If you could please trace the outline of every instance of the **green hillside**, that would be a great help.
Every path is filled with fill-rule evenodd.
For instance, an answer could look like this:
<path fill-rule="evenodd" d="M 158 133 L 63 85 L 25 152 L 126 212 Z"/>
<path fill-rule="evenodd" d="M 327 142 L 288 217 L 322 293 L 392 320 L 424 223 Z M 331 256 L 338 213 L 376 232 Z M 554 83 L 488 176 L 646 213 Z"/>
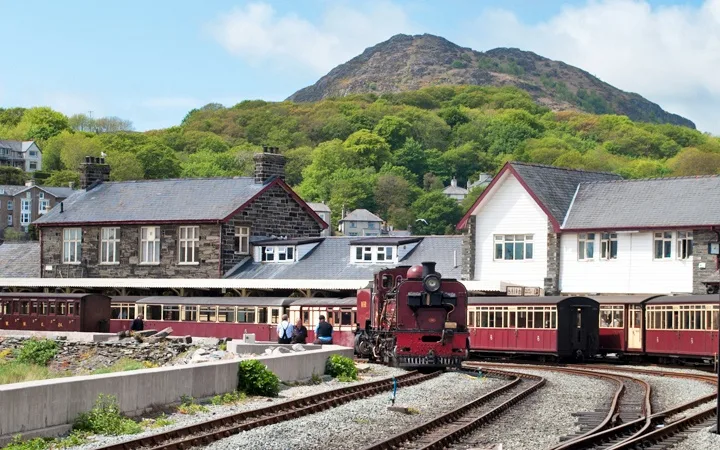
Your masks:
<path fill-rule="evenodd" d="M 68 181 L 77 181 L 76 168 L 84 156 L 107 153 L 113 180 L 250 175 L 253 167 L 252 156 L 263 145 L 278 146 L 288 159 L 287 180 L 309 201 L 327 201 L 336 221 L 342 209 L 365 208 L 376 212 L 400 229 L 422 217 L 429 225 L 418 222 L 416 233 L 441 233 L 451 228 L 474 197 L 459 206 L 438 192 L 455 175 L 462 186 L 482 172 L 496 172 L 506 160 L 518 160 L 574 168 L 615 172 L 630 178 L 715 174 L 720 171 L 720 140 L 687 127 L 634 122 L 623 116 L 587 114 L 569 111 L 555 112 L 537 104 L 528 93 L 515 87 L 438 86 L 404 93 L 376 95 L 364 94 L 309 103 L 246 101 L 229 108 L 214 104 L 189 112 L 178 127 L 140 133 L 119 131 L 123 126 L 91 127 L 77 116 L 69 118 L 46 108 L 0 110 L 0 139 L 36 139 L 43 151 L 47 185 L 66 185 Z"/>

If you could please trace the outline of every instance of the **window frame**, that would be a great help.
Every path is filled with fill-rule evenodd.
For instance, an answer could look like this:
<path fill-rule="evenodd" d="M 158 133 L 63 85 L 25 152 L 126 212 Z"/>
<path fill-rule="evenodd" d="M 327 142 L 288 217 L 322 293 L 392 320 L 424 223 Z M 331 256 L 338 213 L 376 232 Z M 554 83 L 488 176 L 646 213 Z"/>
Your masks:
<path fill-rule="evenodd" d="M 235 254 L 246 255 L 250 254 L 250 226 L 234 226 L 233 248 Z"/>
<path fill-rule="evenodd" d="M 62 260 L 63 264 L 79 265 L 82 260 L 82 228 L 76 227 L 62 228 L 62 240 L 63 244 L 62 253 Z M 71 246 L 75 249 L 74 253 L 71 252 Z"/>
<path fill-rule="evenodd" d="M 266 263 L 280 263 L 282 264 L 295 262 L 296 252 L 295 246 L 290 245 L 286 246 L 261 246 L 261 262 Z"/>
<path fill-rule="evenodd" d="M 693 259 L 694 240 L 693 231 L 676 231 L 676 258 L 679 260 L 684 260 Z"/>
<path fill-rule="evenodd" d="M 140 242 L 139 255 L 139 265 L 160 265 L 160 252 L 161 248 L 160 237 L 160 227 L 156 226 L 146 226 L 144 227 L 140 227 L 140 233 L 139 238 Z M 151 241 L 148 236 L 151 229 L 154 229 L 154 237 Z M 147 257 L 150 252 L 153 257 L 152 259 L 148 259 Z M 142 237 L 145 232 L 146 237 Z M 150 251 L 152 247 L 152 253 Z"/>
<path fill-rule="evenodd" d="M 595 259 L 596 233 L 578 233 L 577 238 L 577 255 L 578 261 L 594 261 Z M 592 253 L 592 255 L 588 256 L 588 253 Z"/>
<path fill-rule="evenodd" d="M 178 265 L 199 265 L 200 241 L 200 227 L 191 225 L 189 226 L 178 226 Z"/>
<path fill-rule="evenodd" d="M 675 239 L 675 233 L 671 231 L 662 231 L 658 232 L 653 232 L 653 260 L 660 261 L 673 260 L 673 242 Z M 658 243 L 661 243 L 661 256 L 658 258 L 657 247 Z M 669 251 L 666 257 L 665 255 L 665 250 L 667 245 L 669 245 Z"/>
<path fill-rule="evenodd" d="M 599 234 L 601 242 L 600 247 L 600 259 L 605 261 L 616 260 L 618 252 L 618 237 L 617 233 L 609 232 Z M 614 250 L 613 247 L 613 242 L 614 244 Z"/>
<path fill-rule="evenodd" d="M 119 258 L 117 252 L 118 245 L 120 241 L 120 227 L 102 227 L 100 233 L 100 244 L 99 265 L 114 265 L 119 264 Z M 112 249 L 112 260 L 106 257 L 110 254 L 111 247 Z M 112 230 L 112 236 L 109 234 Z"/>
<path fill-rule="evenodd" d="M 376 264 L 393 263 L 397 262 L 397 250 L 396 246 L 390 245 L 351 245 L 351 262 L 358 264 Z M 380 257 L 382 254 L 382 260 Z"/>
<path fill-rule="evenodd" d="M 493 261 L 534 261 L 534 234 L 495 234 L 493 237 Z M 522 250 L 522 258 L 517 258 L 518 251 L 518 244 Z M 508 249 L 512 249 L 512 258 L 507 258 Z"/>
<path fill-rule="evenodd" d="M 599 328 L 606 329 L 624 329 L 625 319 L 625 309 L 624 305 L 600 305 L 599 312 Z M 603 313 L 608 314 L 610 320 L 607 325 L 603 325 Z M 616 326 L 613 325 L 614 321 L 619 316 L 619 324 Z"/>

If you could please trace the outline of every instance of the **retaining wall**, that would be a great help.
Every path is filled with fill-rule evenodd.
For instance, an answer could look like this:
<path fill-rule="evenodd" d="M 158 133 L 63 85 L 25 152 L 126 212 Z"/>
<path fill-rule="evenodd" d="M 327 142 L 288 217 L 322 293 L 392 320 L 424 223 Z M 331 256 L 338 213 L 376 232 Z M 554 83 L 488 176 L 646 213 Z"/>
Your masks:
<path fill-rule="evenodd" d="M 201 399 L 235 390 L 237 385 L 238 359 L 208 363 L 140 370 L 99 375 L 63 378 L 5 385 L 0 385 L 0 446 L 10 441 L 13 435 L 20 433 L 26 438 L 38 436 L 53 436 L 66 432 L 76 417 L 81 413 L 91 409 L 100 393 L 116 396 L 122 412 L 130 416 L 139 415 L 160 406 L 177 403 L 182 395 L 186 395 Z M 327 357 L 336 354 L 352 357 L 353 349 L 333 345 L 317 350 L 253 358 L 262 362 L 283 381 L 295 381 L 309 378 L 314 374 L 323 374 Z"/>

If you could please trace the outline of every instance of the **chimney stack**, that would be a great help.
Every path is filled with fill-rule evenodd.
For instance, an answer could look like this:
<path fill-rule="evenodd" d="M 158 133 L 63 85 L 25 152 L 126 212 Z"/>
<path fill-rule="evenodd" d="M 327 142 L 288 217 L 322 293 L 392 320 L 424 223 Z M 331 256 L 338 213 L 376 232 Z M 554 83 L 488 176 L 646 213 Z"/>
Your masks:
<path fill-rule="evenodd" d="M 285 157 L 280 154 L 278 147 L 273 147 L 263 146 L 263 152 L 254 155 L 255 169 L 255 183 L 260 184 L 264 184 L 270 177 L 275 176 L 283 180 L 285 179 Z"/>
<path fill-rule="evenodd" d="M 86 156 L 84 161 L 80 166 L 80 179 L 81 189 L 85 189 L 97 182 L 101 183 L 104 182 L 109 181 L 110 171 L 110 166 L 106 163 L 104 158 L 98 157 Z"/>
<path fill-rule="evenodd" d="M 28 187 L 36 186 L 35 185 L 35 181 L 33 180 L 28 180 L 25 182 L 25 186 Z"/>
<path fill-rule="evenodd" d="M 457 187 L 457 180 L 455 176 L 454 175 L 451 181 L 451 186 L 453 187 Z"/>

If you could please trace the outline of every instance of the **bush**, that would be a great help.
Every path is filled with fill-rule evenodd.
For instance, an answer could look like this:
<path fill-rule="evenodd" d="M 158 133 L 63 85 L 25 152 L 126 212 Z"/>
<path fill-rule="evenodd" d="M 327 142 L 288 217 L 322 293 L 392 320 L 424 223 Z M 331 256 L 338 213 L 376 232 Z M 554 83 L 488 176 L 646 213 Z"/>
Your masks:
<path fill-rule="evenodd" d="M 57 353 L 58 344 L 53 340 L 32 338 L 24 343 L 21 348 L 17 350 L 15 356 L 17 362 L 36 364 L 44 367 Z"/>
<path fill-rule="evenodd" d="M 89 432 L 95 434 L 113 435 L 132 434 L 136 434 L 142 432 L 142 427 L 133 420 L 123 417 L 120 412 L 116 397 L 100 394 L 93 408 L 90 412 L 80 414 L 75 421 L 73 428 L 76 430 Z"/>
<path fill-rule="evenodd" d="M 277 396 L 280 382 L 277 376 L 264 365 L 256 360 L 246 360 L 239 363 L 238 380 L 238 390 L 244 392 L 248 395 L 257 395 L 271 397 Z"/>
<path fill-rule="evenodd" d="M 338 378 L 339 381 L 348 381 L 357 380 L 357 369 L 352 359 L 341 355 L 332 355 L 327 359 L 326 366 L 326 374 Z"/>
<path fill-rule="evenodd" d="M 241 402 L 246 399 L 246 393 L 235 391 L 219 395 L 214 396 L 211 400 L 211 404 L 216 405 L 233 404 Z"/>
<path fill-rule="evenodd" d="M 203 405 L 196 403 L 194 398 L 190 396 L 184 395 L 181 398 L 181 404 L 177 407 L 177 411 L 182 414 L 191 415 L 201 412 L 207 412 L 208 408 Z"/>

